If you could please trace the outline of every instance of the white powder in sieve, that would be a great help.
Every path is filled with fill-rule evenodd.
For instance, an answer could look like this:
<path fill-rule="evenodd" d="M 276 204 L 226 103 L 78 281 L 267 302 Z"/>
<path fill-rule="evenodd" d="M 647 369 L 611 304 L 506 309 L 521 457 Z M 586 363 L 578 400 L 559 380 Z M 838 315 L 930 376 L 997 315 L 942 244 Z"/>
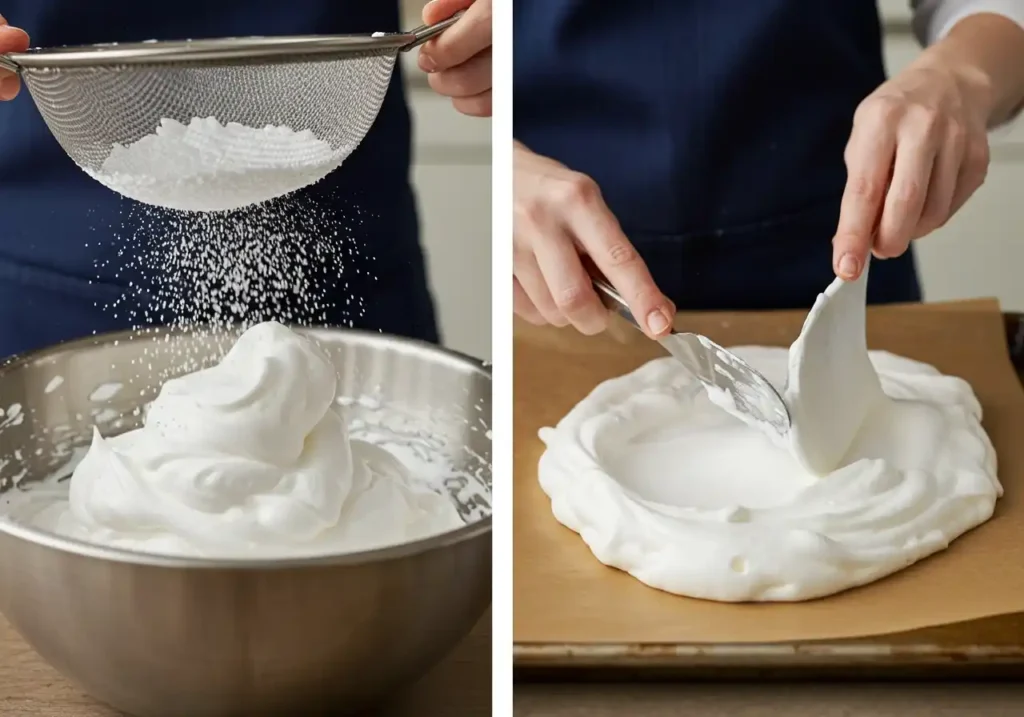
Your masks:
<path fill-rule="evenodd" d="M 116 143 L 98 171 L 84 169 L 93 178 L 122 195 L 147 204 L 187 211 L 229 211 L 282 196 L 320 180 L 338 166 L 350 150 L 342 148 L 335 149 L 308 130 L 297 132 L 285 126 L 269 126 L 259 129 L 235 123 L 222 124 L 214 117 L 192 119 L 188 126 L 171 119 L 162 119 L 155 132 L 127 146 Z"/>

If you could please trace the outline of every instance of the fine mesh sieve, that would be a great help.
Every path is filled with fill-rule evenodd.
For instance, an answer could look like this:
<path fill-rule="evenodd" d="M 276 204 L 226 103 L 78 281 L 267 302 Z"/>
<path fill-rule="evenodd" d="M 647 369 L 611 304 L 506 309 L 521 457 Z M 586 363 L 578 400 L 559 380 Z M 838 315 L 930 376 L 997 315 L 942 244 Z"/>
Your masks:
<path fill-rule="evenodd" d="M 461 17 L 462 11 L 447 20 L 404 33 L 365 35 L 257 37 L 113 44 L 37 49 L 0 56 L 0 67 L 20 74 L 46 124 L 71 159 L 103 183 L 102 167 L 115 145 L 128 146 L 154 133 L 165 118 L 187 125 L 194 118 L 215 118 L 221 124 L 236 123 L 252 128 L 281 125 L 297 132 L 308 131 L 330 146 L 329 155 L 314 168 L 296 172 L 288 188 L 257 198 L 257 202 L 301 188 L 338 167 L 363 139 L 376 118 L 388 88 L 398 53 L 416 47 L 449 27 Z M 236 208 L 232 206 L 176 206 L 181 209 L 212 210 Z M 251 187 L 239 195 L 250 198 L 261 189 Z M 203 204 L 201 191 L 194 200 Z"/>

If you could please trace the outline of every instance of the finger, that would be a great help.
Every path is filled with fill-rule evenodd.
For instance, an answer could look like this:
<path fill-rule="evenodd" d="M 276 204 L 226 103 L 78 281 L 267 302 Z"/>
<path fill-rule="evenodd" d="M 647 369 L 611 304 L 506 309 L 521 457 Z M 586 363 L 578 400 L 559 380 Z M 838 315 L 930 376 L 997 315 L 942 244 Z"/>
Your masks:
<path fill-rule="evenodd" d="M 526 293 L 517 279 L 513 276 L 513 303 L 514 313 L 529 323 L 537 326 L 541 326 L 547 323 L 544 318 Z"/>
<path fill-rule="evenodd" d="M 980 133 L 979 137 L 968 143 L 961 166 L 949 213 L 951 216 L 957 213 L 974 193 L 984 182 L 987 175 L 990 159 L 990 150 L 986 133 Z"/>
<path fill-rule="evenodd" d="M 646 333 L 654 339 L 670 332 L 675 309 L 670 300 L 658 289 L 645 263 L 623 233 L 617 221 L 601 197 L 596 185 L 585 181 L 575 190 L 581 194 L 576 200 L 569 219 L 573 233 L 597 266 L 625 300 Z"/>
<path fill-rule="evenodd" d="M 29 36 L 22 29 L 9 26 L 6 21 L 0 15 L 0 53 L 22 52 L 28 49 L 30 43 Z M 0 68 L 0 101 L 10 100 L 17 96 L 20 89 L 20 80 L 18 76 Z"/>
<path fill-rule="evenodd" d="M 918 239 L 941 227 L 951 215 L 951 207 L 958 180 L 960 167 L 963 161 L 965 146 L 965 135 L 959 128 L 952 128 L 947 134 L 946 140 L 939 149 L 934 161 L 926 198 L 917 227 L 912 233 L 911 239 Z"/>
<path fill-rule="evenodd" d="M 937 147 L 929 140 L 917 136 L 905 142 L 901 142 L 897 150 L 892 179 L 886 196 L 873 247 L 874 254 L 881 258 L 896 258 L 905 252 L 921 219 L 936 158 Z"/>
<path fill-rule="evenodd" d="M 565 241 L 537 243 L 535 250 L 538 264 L 557 307 L 579 332 L 588 335 L 594 335 L 606 330 L 608 323 L 608 311 L 600 301 L 589 274 L 584 269 L 574 242 Z"/>
<path fill-rule="evenodd" d="M 895 134 L 879 119 L 869 119 L 855 124 L 846 152 L 848 177 L 841 203 L 839 221 L 833 242 L 833 266 L 836 276 L 851 281 L 859 277 L 866 263 L 885 196 L 895 152 Z"/>
<path fill-rule="evenodd" d="M 20 81 L 18 77 L 4 73 L 0 73 L 0 101 L 5 101 L 14 99 L 17 95 L 20 89 Z"/>
<path fill-rule="evenodd" d="M 0 16 L 0 53 L 22 52 L 28 49 L 30 41 L 28 35 L 23 30 L 10 26 Z M 18 76 L 0 68 L 0 100 L 11 100 L 18 94 L 20 87 L 20 81 Z"/>
<path fill-rule="evenodd" d="M 428 75 L 428 82 L 432 89 L 439 94 L 454 98 L 476 96 L 491 89 L 492 81 L 492 58 L 490 49 L 486 49 L 477 55 L 471 58 L 466 62 L 447 70 L 432 73 Z"/>
<path fill-rule="evenodd" d="M 25 52 L 29 47 L 29 35 L 23 29 L 10 27 L 4 17 L 0 14 L 0 53 L 11 52 Z M 18 77 L 4 70 L 0 70 L 0 100 L 13 99 L 23 84 Z"/>
<path fill-rule="evenodd" d="M 492 45 L 491 4 L 489 0 L 477 0 L 468 8 L 463 16 L 453 25 L 423 45 L 420 52 L 419 61 L 421 69 L 427 72 L 443 71 L 463 63 Z"/>
<path fill-rule="evenodd" d="M 28 34 L 24 30 L 9 25 L 5 23 L 0 24 L 0 53 L 17 52 L 23 52 L 28 49 L 30 42 Z"/>
<path fill-rule="evenodd" d="M 545 322 L 560 327 L 566 326 L 570 323 L 566 316 L 558 309 L 535 257 L 531 254 L 516 260 L 515 265 L 515 277 L 530 301 L 540 314 Z"/>
<path fill-rule="evenodd" d="M 459 11 L 466 9 L 472 5 L 474 0 L 432 0 L 425 4 L 422 13 L 422 19 L 425 24 L 432 25 L 445 20 L 449 18 Z"/>
<path fill-rule="evenodd" d="M 452 103 L 453 107 L 459 112 L 465 115 L 475 117 L 488 117 L 492 116 L 492 96 L 491 89 L 473 97 L 459 98 L 453 98 Z"/>

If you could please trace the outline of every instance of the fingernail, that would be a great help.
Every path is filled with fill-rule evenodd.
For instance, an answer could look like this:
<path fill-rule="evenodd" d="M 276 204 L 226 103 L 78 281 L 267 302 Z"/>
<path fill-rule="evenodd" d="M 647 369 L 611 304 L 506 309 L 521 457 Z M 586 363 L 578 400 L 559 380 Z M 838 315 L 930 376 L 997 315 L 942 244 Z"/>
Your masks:
<path fill-rule="evenodd" d="M 436 68 L 436 63 L 429 55 L 422 51 L 419 54 L 418 64 L 421 70 L 428 73 L 433 72 Z"/>
<path fill-rule="evenodd" d="M 0 25 L 4 25 L 8 24 L 4 16 L 0 15 Z"/>
<path fill-rule="evenodd" d="M 846 279 L 852 279 L 857 275 L 859 267 L 859 263 L 856 257 L 851 252 L 843 255 L 840 259 L 838 266 L 840 277 Z"/>
<path fill-rule="evenodd" d="M 654 309 L 647 316 L 647 322 L 648 330 L 653 334 L 658 335 L 668 330 L 670 326 L 669 319 L 661 309 Z"/>

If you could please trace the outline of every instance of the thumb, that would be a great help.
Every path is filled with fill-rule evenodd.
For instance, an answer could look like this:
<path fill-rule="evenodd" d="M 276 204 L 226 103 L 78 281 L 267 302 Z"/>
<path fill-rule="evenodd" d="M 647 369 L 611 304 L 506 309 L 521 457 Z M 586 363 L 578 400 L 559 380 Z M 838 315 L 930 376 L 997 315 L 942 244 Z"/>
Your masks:
<path fill-rule="evenodd" d="M 425 24 L 432 25 L 445 20 L 449 18 L 457 12 L 468 8 L 473 4 L 474 0 L 432 0 L 423 7 L 422 19 Z"/>

